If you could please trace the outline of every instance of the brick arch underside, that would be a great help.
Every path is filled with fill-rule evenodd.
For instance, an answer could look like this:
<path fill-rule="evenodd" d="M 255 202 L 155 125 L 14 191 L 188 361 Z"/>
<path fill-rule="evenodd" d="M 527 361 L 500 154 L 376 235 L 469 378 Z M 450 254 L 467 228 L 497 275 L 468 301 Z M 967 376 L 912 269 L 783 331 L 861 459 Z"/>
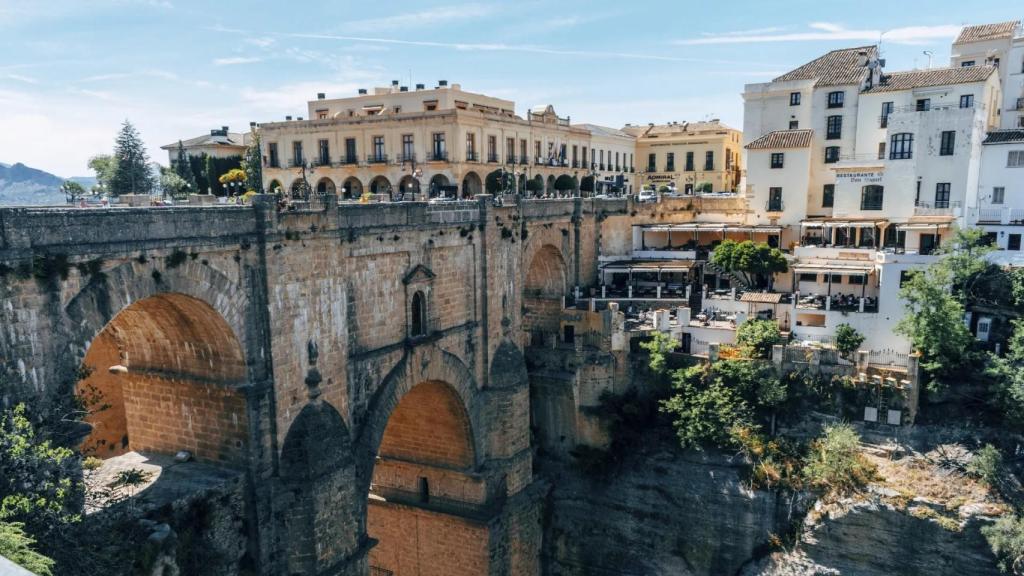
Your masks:
<path fill-rule="evenodd" d="M 557 332 L 559 328 L 559 320 L 563 298 L 566 294 L 568 278 L 568 267 L 560 251 L 550 244 L 545 244 L 538 249 L 529 262 L 523 287 L 523 330 L 532 334 L 544 332 Z"/>
<path fill-rule="evenodd" d="M 179 450 L 190 450 L 199 460 L 242 465 L 249 431 L 245 397 L 237 388 L 247 380 L 245 357 L 235 331 L 225 316 L 201 298 L 173 291 L 161 291 L 185 280 L 164 283 L 131 281 L 125 266 L 111 271 L 104 280 L 92 283 L 70 303 L 66 311 L 75 328 L 74 347 L 81 370 L 76 392 L 92 413 L 87 417 L 94 430 L 81 445 L 83 451 L 105 459 L 131 450 L 173 454 Z M 200 281 L 204 275 L 193 275 L 188 289 L 200 293 L 220 284 Z"/>

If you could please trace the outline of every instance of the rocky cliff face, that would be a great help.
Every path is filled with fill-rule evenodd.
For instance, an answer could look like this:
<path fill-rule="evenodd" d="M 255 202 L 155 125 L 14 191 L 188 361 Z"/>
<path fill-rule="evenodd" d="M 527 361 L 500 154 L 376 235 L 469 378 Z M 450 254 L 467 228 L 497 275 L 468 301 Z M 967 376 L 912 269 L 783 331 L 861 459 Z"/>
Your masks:
<path fill-rule="evenodd" d="M 804 521 L 791 495 L 746 489 L 740 459 L 668 449 L 650 454 L 631 456 L 617 473 L 601 481 L 590 480 L 570 466 L 547 470 L 554 484 L 549 496 L 544 555 L 546 574 L 553 576 L 612 575 L 676 575 L 811 576 L 839 574 L 844 576 L 931 575 L 981 576 L 999 574 L 988 546 L 978 529 L 988 521 L 985 506 L 967 505 L 954 512 L 918 500 L 893 504 L 889 496 L 876 494 L 830 506 L 815 505 Z M 793 523 L 803 521 L 802 536 L 795 552 L 768 554 L 771 535 L 790 534 Z M 931 505 L 935 514 L 924 512 Z"/>
<path fill-rule="evenodd" d="M 569 466 L 550 471 L 554 486 L 550 494 L 545 549 L 546 573 L 553 576 L 614 574 L 633 575 L 712 575 L 735 574 L 743 564 L 761 551 L 766 551 L 769 535 L 786 531 L 790 522 L 790 498 L 763 491 L 750 491 L 743 485 L 741 461 L 710 455 L 666 450 L 629 459 L 617 473 L 603 481 L 589 480 Z"/>

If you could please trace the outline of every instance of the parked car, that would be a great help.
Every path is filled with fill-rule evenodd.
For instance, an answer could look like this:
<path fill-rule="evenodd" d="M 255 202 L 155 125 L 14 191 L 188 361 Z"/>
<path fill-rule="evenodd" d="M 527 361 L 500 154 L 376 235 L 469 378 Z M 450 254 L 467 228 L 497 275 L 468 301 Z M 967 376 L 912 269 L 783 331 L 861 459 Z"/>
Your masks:
<path fill-rule="evenodd" d="M 643 203 L 649 203 L 656 202 L 657 198 L 656 193 L 652 190 L 641 190 L 637 196 L 637 201 Z"/>

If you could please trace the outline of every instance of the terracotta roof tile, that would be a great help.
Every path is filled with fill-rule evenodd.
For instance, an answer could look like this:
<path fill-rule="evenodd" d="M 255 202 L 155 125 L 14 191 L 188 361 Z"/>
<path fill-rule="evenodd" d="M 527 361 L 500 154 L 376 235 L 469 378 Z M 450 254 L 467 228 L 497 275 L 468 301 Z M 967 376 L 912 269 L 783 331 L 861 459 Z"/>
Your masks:
<path fill-rule="evenodd" d="M 990 24 L 967 26 L 962 29 L 954 44 L 959 44 L 983 41 L 1006 38 L 1012 38 L 1015 32 L 1020 26 L 1020 20 Z"/>
<path fill-rule="evenodd" d="M 888 73 L 883 76 L 881 83 L 864 91 L 868 93 L 890 92 L 930 86 L 939 86 L 983 82 L 996 72 L 995 67 L 985 66 L 968 66 Z"/>
<path fill-rule="evenodd" d="M 864 80 L 869 72 L 868 68 L 860 64 L 860 53 L 866 53 L 871 58 L 877 57 L 877 46 L 863 46 L 853 48 L 834 50 L 791 71 L 774 79 L 773 82 L 781 82 L 799 80 L 815 80 L 815 86 L 831 86 L 859 84 Z"/>
<path fill-rule="evenodd" d="M 770 149 L 793 148 L 805 148 L 811 145 L 813 134 L 813 130 L 805 129 L 803 130 L 787 130 L 770 132 L 746 145 L 746 149 Z"/>

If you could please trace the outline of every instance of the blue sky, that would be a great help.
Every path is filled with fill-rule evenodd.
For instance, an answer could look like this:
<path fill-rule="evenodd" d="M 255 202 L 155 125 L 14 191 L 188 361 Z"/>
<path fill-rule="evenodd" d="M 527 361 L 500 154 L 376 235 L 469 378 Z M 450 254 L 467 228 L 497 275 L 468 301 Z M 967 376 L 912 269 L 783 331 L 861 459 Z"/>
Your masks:
<path fill-rule="evenodd" d="M 1009 2 L 984 4 L 935 0 L 923 5 L 898 2 L 856 2 L 823 0 L 696 2 L 690 0 L 614 2 L 599 0 L 480 2 L 313 1 L 293 2 L 166 0 L 0 0 L 0 162 L 22 162 L 64 176 L 89 174 L 85 164 L 89 156 L 109 151 L 120 123 L 127 117 L 138 126 L 155 160 L 168 162 L 158 146 L 224 125 L 244 129 L 250 121 L 268 121 L 305 113 L 305 102 L 321 91 L 333 98 L 398 79 L 404 84 L 434 84 L 442 78 L 471 90 L 515 100 L 520 113 L 531 105 L 550 103 L 574 120 L 618 127 L 627 122 L 693 121 L 714 116 L 742 128 L 741 92 L 745 83 L 765 81 L 830 49 L 876 43 L 880 35 L 889 70 L 926 66 L 925 50 L 934 52 L 934 66 L 947 63 L 950 43 L 960 25 L 1017 19 Z"/>

